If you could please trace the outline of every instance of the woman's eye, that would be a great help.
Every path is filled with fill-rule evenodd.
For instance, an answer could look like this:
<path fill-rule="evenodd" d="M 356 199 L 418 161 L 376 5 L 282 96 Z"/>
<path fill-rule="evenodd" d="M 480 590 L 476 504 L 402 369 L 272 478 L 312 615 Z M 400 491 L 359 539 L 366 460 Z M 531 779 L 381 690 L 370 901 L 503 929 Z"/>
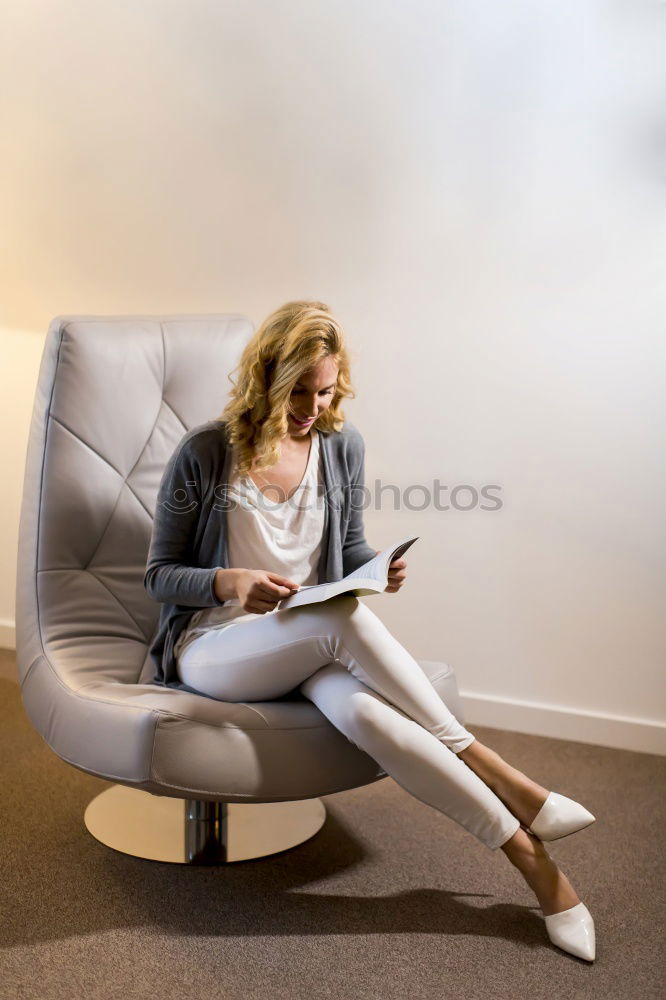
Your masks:
<path fill-rule="evenodd" d="M 322 391 L 321 390 L 320 395 L 331 395 L 333 394 L 333 390 L 325 390 L 327 391 Z M 304 390 L 293 390 L 293 394 L 299 394 Z"/>

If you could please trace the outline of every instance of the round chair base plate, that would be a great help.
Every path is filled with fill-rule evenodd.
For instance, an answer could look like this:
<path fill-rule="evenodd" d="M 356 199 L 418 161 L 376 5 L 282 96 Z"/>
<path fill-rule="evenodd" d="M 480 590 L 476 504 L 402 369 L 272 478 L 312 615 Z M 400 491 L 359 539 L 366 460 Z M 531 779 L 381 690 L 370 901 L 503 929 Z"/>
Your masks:
<path fill-rule="evenodd" d="M 316 834 L 325 822 L 326 808 L 319 798 L 284 802 L 242 803 L 211 802 L 161 796 L 122 785 L 114 785 L 95 797 L 88 805 L 84 814 L 85 827 L 101 843 L 123 853 L 146 859 L 173 863 L 214 865 L 263 857 L 297 846 Z"/>

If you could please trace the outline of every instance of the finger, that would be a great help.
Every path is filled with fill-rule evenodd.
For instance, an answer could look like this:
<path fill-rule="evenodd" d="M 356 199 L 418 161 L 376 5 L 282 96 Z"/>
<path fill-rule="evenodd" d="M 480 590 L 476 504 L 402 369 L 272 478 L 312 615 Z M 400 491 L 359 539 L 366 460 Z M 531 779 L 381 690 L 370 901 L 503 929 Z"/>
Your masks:
<path fill-rule="evenodd" d="M 282 576 L 278 574 L 271 573 L 270 576 L 271 582 L 278 585 L 287 587 L 287 589 L 293 589 L 299 586 L 299 585 L 290 579 L 286 577 Z"/>
<path fill-rule="evenodd" d="M 254 600 L 251 605 L 251 609 L 252 613 L 260 613 L 260 614 L 272 611 L 277 604 L 274 602 L 258 601 Z"/>
<path fill-rule="evenodd" d="M 293 593 L 292 591 L 280 590 L 274 589 L 268 590 L 259 586 L 251 590 L 248 596 L 252 602 L 261 606 L 268 604 L 273 605 L 287 595 Z"/>
<path fill-rule="evenodd" d="M 256 591 L 256 596 L 258 600 L 278 599 L 289 594 L 294 593 L 292 589 L 275 584 L 275 585 L 260 583 Z"/>

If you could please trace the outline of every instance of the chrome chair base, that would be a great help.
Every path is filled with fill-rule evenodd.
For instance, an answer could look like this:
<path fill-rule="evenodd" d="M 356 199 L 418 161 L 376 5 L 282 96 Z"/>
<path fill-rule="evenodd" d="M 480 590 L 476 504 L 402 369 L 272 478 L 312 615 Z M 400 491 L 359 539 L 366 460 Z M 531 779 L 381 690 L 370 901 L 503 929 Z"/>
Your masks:
<path fill-rule="evenodd" d="M 92 799 L 84 813 L 85 828 L 101 843 L 120 852 L 149 860 L 198 865 L 217 865 L 267 856 L 301 844 L 316 834 L 325 822 L 326 808 L 319 798 L 282 802 L 254 803 L 231 803 L 167 797 L 122 785 L 114 785 Z"/>

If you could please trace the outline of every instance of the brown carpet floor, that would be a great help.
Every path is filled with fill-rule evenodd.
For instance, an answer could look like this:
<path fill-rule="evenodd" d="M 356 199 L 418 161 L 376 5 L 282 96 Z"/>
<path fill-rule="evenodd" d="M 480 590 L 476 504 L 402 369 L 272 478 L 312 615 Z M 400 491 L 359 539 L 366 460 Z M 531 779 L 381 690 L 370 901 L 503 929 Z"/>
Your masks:
<path fill-rule="evenodd" d="M 0 993 L 1 998 L 158 998 L 221 997 L 238 1000 L 327 997 L 355 1000 L 452 997 L 461 1000 L 608 998 L 639 1000 L 664 995 L 664 846 L 666 758 L 468 725 L 478 737 L 543 785 L 583 802 L 598 818 L 591 828 L 547 846 L 595 918 L 598 956 L 592 965 L 564 953 L 549 943 L 536 899 L 501 851 L 490 852 L 457 824 L 407 793 L 391 777 L 357 790 L 324 797 L 329 816 L 319 834 L 301 846 L 271 857 L 220 867 L 194 867 L 140 860 L 105 847 L 87 832 L 82 818 L 87 802 L 111 783 L 87 775 L 61 761 L 32 728 L 22 708 L 12 652 L 0 650 L 2 866 Z"/>

